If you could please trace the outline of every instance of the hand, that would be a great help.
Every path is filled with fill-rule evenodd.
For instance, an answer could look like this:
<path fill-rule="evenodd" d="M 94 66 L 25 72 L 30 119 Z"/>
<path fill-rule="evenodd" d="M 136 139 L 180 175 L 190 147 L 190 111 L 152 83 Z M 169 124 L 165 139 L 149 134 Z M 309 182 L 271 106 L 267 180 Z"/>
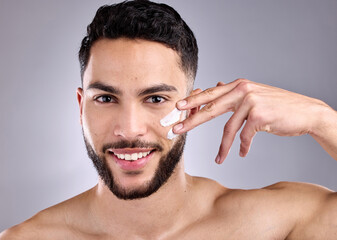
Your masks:
<path fill-rule="evenodd" d="M 321 125 L 320 121 L 322 110 L 330 107 L 322 101 L 274 87 L 253 82 L 246 79 L 238 79 L 233 82 L 226 84 L 219 82 L 216 87 L 210 88 L 203 91 L 199 90 L 195 90 L 192 95 L 177 103 L 177 108 L 181 110 L 190 110 L 189 116 L 182 122 L 174 126 L 173 132 L 180 134 L 188 131 L 201 124 L 227 112 L 234 112 L 224 127 L 222 140 L 216 162 L 220 164 L 226 158 L 234 140 L 236 134 L 245 123 L 240 135 L 241 142 L 240 147 L 240 156 L 246 156 L 250 148 L 253 138 L 257 132 L 263 131 L 282 136 L 297 136 L 305 134 L 313 134 L 318 131 Z"/>

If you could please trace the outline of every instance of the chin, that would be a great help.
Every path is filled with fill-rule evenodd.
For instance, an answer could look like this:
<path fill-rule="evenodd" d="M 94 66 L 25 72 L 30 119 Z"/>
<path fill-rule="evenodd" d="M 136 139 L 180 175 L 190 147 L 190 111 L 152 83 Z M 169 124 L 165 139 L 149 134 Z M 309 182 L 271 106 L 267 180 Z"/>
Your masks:
<path fill-rule="evenodd" d="M 136 171 L 138 172 L 132 171 L 134 172 L 129 172 L 118 174 L 114 174 L 113 173 L 115 185 L 116 184 L 125 189 L 134 189 L 143 188 L 147 186 L 151 181 L 153 178 L 154 174 L 151 175 L 153 176 L 145 176 L 145 173 L 141 171 Z"/>

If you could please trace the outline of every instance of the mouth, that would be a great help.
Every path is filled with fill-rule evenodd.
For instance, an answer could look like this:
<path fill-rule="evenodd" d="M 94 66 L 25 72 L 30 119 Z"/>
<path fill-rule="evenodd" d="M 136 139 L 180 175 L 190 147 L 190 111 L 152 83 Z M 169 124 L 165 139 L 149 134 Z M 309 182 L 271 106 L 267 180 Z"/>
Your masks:
<path fill-rule="evenodd" d="M 156 149 L 135 149 L 129 148 L 131 149 L 114 149 L 108 150 L 108 152 L 113 158 L 117 164 L 118 165 L 124 170 L 138 170 L 145 167 L 148 162 L 151 158 Z"/>
<path fill-rule="evenodd" d="M 133 162 L 131 161 L 136 161 L 147 156 L 155 150 L 149 150 L 151 151 L 143 152 L 125 153 L 118 153 L 111 151 L 109 151 L 109 153 L 114 155 L 115 156 L 119 159 Z"/>

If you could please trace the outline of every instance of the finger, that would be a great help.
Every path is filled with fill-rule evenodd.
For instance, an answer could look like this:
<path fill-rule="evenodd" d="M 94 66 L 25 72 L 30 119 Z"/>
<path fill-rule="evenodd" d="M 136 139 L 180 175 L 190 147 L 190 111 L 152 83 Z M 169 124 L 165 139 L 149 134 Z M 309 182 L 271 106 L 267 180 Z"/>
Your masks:
<path fill-rule="evenodd" d="M 236 86 L 240 84 L 240 83 L 249 82 L 249 80 L 243 79 L 238 79 L 234 81 L 227 84 L 222 85 L 222 83 L 218 86 L 211 88 L 209 88 L 195 95 L 192 95 L 182 100 L 178 101 L 176 107 L 180 110 L 185 110 L 193 108 L 207 104 L 212 101 L 213 101 L 217 98 L 233 90 Z"/>
<path fill-rule="evenodd" d="M 196 113 L 200 110 L 200 106 L 198 107 L 196 107 L 191 109 L 189 114 L 188 115 L 192 114 L 190 115 L 192 115 Z M 194 90 L 193 90 L 191 94 L 191 95 L 195 95 L 200 93 L 201 92 L 203 91 L 199 88 Z"/>
<path fill-rule="evenodd" d="M 230 92 L 220 97 L 204 106 L 201 110 L 193 115 L 191 115 L 183 121 L 173 127 L 173 133 L 180 134 L 186 132 L 203 123 L 212 119 L 224 113 L 235 110 L 236 106 L 241 104 L 243 96 L 244 96 L 243 92 L 242 92 L 235 89 Z"/>
<path fill-rule="evenodd" d="M 198 94 L 198 93 L 202 92 L 202 89 L 198 88 L 193 90 L 192 90 L 190 94 L 190 96 Z"/>
<path fill-rule="evenodd" d="M 254 122 L 248 119 L 242 131 L 241 132 L 240 137 L 241 141 L 240 146 L 240 151 L 239 155 L 242 157 L 248 156 L 247 155 L 251 146 L 253 138 L 257 132 L 256 127 Z"/>
<path fill-rule="evenodd" d="M 224 161 L 227 156 L 234 141 L 236 134 L 240 129 L 246 120 L 250 110 L 251 106 L 246 104 L 241 104 L 241 105 L 228 121 L 225 126 L 224 129 L 221 143 L 218 154 L 216 160 L 217 163 L 220 164 Z"/>

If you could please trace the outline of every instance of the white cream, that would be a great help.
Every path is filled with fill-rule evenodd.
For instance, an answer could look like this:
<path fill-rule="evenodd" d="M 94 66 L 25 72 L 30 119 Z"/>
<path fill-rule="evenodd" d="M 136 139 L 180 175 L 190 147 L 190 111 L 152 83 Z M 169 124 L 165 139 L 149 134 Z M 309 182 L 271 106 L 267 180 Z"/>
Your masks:
<path fill-rule="evenodd" d="M 171 125 L 179 121 L 180 121 L 180 119 L 182 111 L 181 111 L 176 108 L 174 108 L 170 113 L 160 120 L 160 124 L 164 127 L 166 127 Z M 167 138 L 171 140 L 177 136 L 178 136 L 178 134 L 174 134 L 172 129 L 171 127 L 167 135 Z"/>
<path fill-rule="evenodd" d="M 167 135 L 167 139 L 171 140 L 179 135 L 174 133 L 173 132 L 172 128 L 171 127 Z"/>
<path fill-rule="evenodd" d="M 180 120 L 181 112 L 183 111 L 181 111 L 176 108 L 174 108 L 173 111 L 172 111 L 162 119 L 161 118 L 160 122 L 163 127 L 165 127 L 169 126 L 179 121 Z"/>

